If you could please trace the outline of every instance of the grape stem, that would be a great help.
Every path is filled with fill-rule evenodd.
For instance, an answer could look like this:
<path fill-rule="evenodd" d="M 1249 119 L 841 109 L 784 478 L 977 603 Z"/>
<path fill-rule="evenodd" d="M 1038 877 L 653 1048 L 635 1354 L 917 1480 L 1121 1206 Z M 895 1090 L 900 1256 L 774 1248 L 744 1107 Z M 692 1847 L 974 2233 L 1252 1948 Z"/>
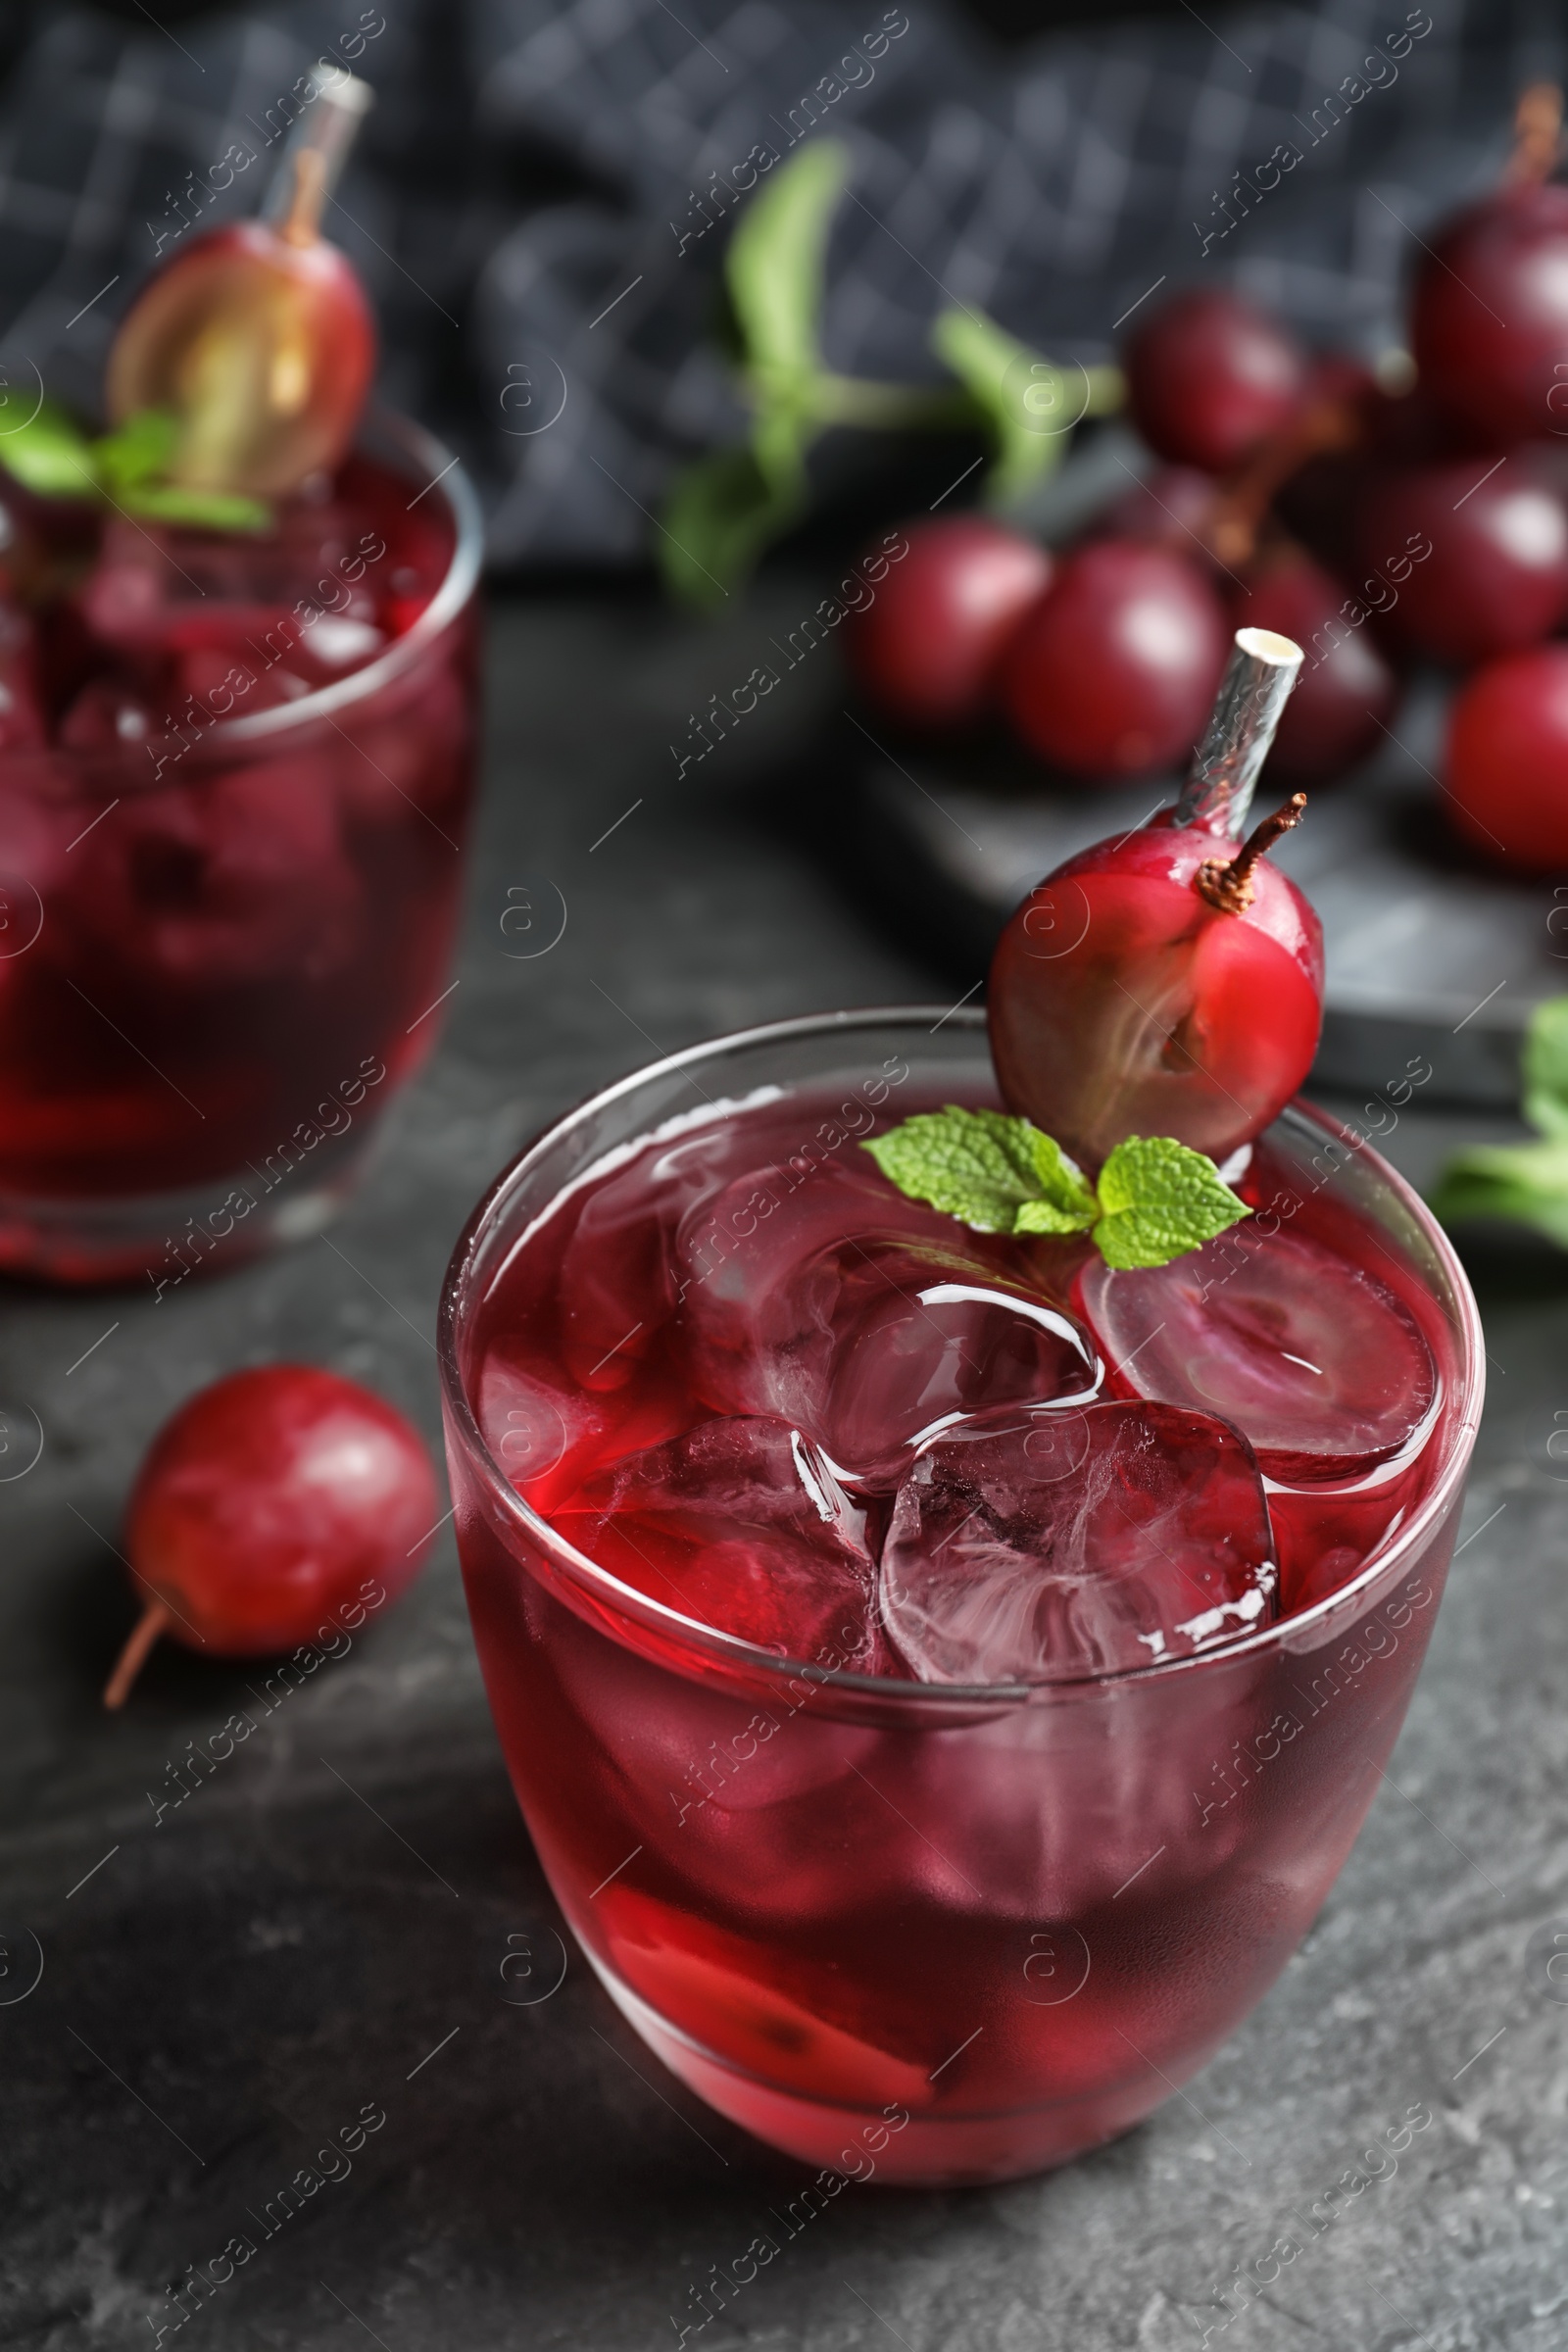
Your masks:
<path fill-rule="evenodd" d="M 1504 175 L 1505 183 L 1517 186 L 1541 185 L 1551 176 L 1561 156 L 1562 91 L 1550 82 L 1537 82 L 1525 87 L 1517 102 L 1514 121 L 1514 146 Z"/>
<path fill-rule="evenodd" d="M 172 1621 L 172 1611 L 162 1601 L 149 1601 L 122 1650 L 103 1691 L 103 1704 L 107 1710 L 117 1710 L 123 1704 L 149 1652 Z"/>
<path fill-rule="evenodd" d="M 1284 806 L 1258 823 L 1233 860 L 1206 859 L 1195 878 L 1195 887 L 1210 906 L 1223 912 L 1241 915 L 1252 905 L 1256 890 L 1251 868 L 1282 835 L 1300 823 L 1308 802 L 1305 792 L 1297 792 Z"/>
<path fill-rule="evenodd" d="M 1362 426 L 1352 401 L 1333 396 L 1308 402 L 1275 434 L 1266 439 L 1239 476 L 1218 493 L 1203 536 L 1217 561 L 1228 569 L 1250 563 L 1262 523 L 1277 492 L 1312 457 L 1353 448 L 1361 437 Z"/>

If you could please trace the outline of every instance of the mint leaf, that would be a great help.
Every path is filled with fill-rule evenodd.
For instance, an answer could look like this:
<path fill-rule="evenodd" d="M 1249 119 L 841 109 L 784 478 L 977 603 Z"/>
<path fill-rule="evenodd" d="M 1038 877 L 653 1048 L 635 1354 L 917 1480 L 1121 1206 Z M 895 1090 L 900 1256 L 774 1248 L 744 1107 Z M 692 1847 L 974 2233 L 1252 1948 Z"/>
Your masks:
<path fill-rule="evenodd" d="M 46 399 L 26 422 L 6 426 L 5 417 L 10 401 L 0 411 L 0 464 L 27 490 L 44 497 L 91 498 L 98 486 L 90 443 L 62 410 Z"/>
<path fill-rule="evenodd" d="M 661 564 L 669 587 L 690 604 L 712 607 L 747 576 L 765 548 L 797 518 L 807 500 L 806 455 L 823 425 L 816 412 L 821 381 L 818 331 L 827 232 L 848 174 L 850 153 L 841 143 L 823 139 L 804 146 L 748 204 L 731 234 L 723 267 L 738 362 L 753 414 L 749 446 L 719 451 L 693 464 L 675 478 L 661 519 Z"/>
<path fill-rule="evenodd" d="M 1546 1137 L 1568 1137 L 1568 996 L 1560 996 L 1539 1004 L 1531 1017 L 1522 1054 L 1522 1107 L 1525 1117 Z"/>
<path fill-rule="evenodd" d="M 1013 1227 L 1015 1233 L 1069 1233 L 1089 1230 L 1100 1211 L 1096 1194 L 1075 1163 L 1054 1140 L 1022 1119 L 1008 1123 L 1025 1129 L 1041 1195 L 1025 1200 L 1017 1210 Z"/>
<path fill-rule="evenodd" d="M 1157 1266 L 1202 1244 L 1252 1212 L 1220 1179 L 1211 1159 L 1172 1139 L 1133 1137 L 1115 1146 L 1101 1171 L 1098 1190 L 1102 1214 L 1092 1236 L 1109 1267 L 1120 1269 Z"/>
<path fill-rule="evenodd" d="M 687 602 L 701 608 L 714 608 L 748 573 L 767 543 L 794 518 L 804 494 L 766 478 L 752 446 L 724 449 L 694 463 L 676 478 L 667 500 L 661 528 L 659 555 L 667 585 Z"/>
<path fill-rule="evenodd" d="M 271 527 L 273 512 L 266 502 L 240 494 L 148 482 L 128 486 L 118 501 L 125 513 L 160 520 L 228 532 L 259 532 Z"/>
<path fill-rule="evenodd" d="M 1096 1212 L 1095 1197 L 1055 1144 L 1025 1120 L 991 1110 L 969 1110 L 948 1104 L 941 1112 L 917 1114 L 884 1135 L 862 1143 L 885 1176 L 908 1197 L 924 1200 L 980 1231 L 1011 1235 L 1026 1207 L 1034 1220 L 1025 1230 L 1064 1232 L 1088 1229 Z"/>
<path fill-rule="evenodd" d="M 967 388 L 994 442 L 995 456 L 987 476 L 988 503 L 1004 508 L 1020 502 L 1028 491 L 1054 468 L 1066 451 L 1073 426 L 1086 415 L 1102 413 L 1121 404 L 1121 377 L 1115 368 L 1057 368 L 981 314 L 956 307 L 940 312 L 931 329 L 931 346 Z"/>
<path fill-rule="evenodd" d="M 101 480 L 116 495 L 165 473 L 173 456 L 180 430 L 178 419 L 172 412 L 155 409 L 137 411 L 113 432 L 96 440 L 90 448 Z"/>
<path fill-rule="evenodd" d="M 1474 1146 L 1459 1151 L 1446 1164 L 1431 1198 L 1432 1210 L 1446 1226 L 1480 1217 L 1528 1224 L 1568 1250 L 1568 995 L 1539 1004 L 1531 1018 L 1522 1052 L 1522 1111 L 1546 1140 L 1519 1145 Z"/>
<path fill-rule="evenodd" d="M 748 370 L 762 384 L 798 384 L 815 374 L 819 364 L 818 323 L 822 296 L 823 261 L 829 224 L 848 178 L 850 153 L 842 142 L 820 138 L 805 145 L 752 200 L 738 220 L 728 245 L 723 270 Z"/>
<path fill-rule="evenodd" d="M 1560 1134 L 1543 1142 L 1516 1146 L 1471 1146 L 1449 1159 L 1431 1200 L 1432 1210 L 1445 1225 L 1476 1218 L 1494 1218 L 1532 1225 L 1561 1247 L 1568 1249 L 1568 1135 Z"/>
<path fill-rule="evenodd" d="M 1090 1233 L 1108 1265 L 1118 1269 L 1160 1265 L 1213 1237 L 1252 1212 L 1221 1180 L 1208 1157 L 1168 1138 L 1130 1138 L 1114 1149 L 1102 1171 L 1098 1193 L 1055 1141 L 1019 1116 L 949 1105 L 940 1112 L 918 1114 L 861 1145 L 896 1188 L 984 1232 L 1015 1235 Z"/>
<path fill-rule="evenodd" d="M 91 443 L 91 453 L 105 495 L 127 514 L 177 524 L 222 531 L 255 532 L 269 528 L 272 520 L 272 509 L 265 502 L 242 494 L 189 486 L 164 479 L 175 456 L 181 432 L 179 418 L 170 410 L 148 409 L 135 412 L 112 433 Z"/>
<path fill-rule="evenodd" d="M 989 503 L 1003 507 L 1010 504 L 1057 466 L 1067 446 L 1067 434 L 1052 417 L 1069 421 L 1068 389 L 1056 369 L 990 320 L 954 307 L 939 314 L 930 332 L 931 346 L 970 391 L 993 441 L 995 455 L 986 478 Z M 1045 371 L 1037 381 L 1034 369 Z"/>
<path fill-rule="evenodd" d="M 107 499 L 126 514 L 224 531 L 258 531 L 271 526 L 272 511 L 265 502 L 239 494 L 189 488 L 161 479 L 174 453 L 179 434 L 178 420 L 170 411 L 138 410 L 112 433 L 90 441 L 62 410 L 46 400 L 26 423 L 6 429 L 4 404 L 0 404 L 0 465 L 30 492 L 47 498 Z"/>

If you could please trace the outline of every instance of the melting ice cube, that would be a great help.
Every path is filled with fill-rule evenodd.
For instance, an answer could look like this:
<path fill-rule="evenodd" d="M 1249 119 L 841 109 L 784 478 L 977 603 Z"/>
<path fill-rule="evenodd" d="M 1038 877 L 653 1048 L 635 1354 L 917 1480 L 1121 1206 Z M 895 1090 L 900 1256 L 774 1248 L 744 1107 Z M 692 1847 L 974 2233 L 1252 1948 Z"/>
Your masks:
<path fill-rule="evenodd" d="M 1073 1316 L 1047 1303 L 1005 1270 L 1005 1253 L 916 1203 L 890 1202 L 886 1187 L 834 1180 L 773 1213 L 759 1176 L 749 1176 L 685 1222 L 677 1251 L 700 1269 L 682 1303 L 688 1369 L 696 1392 L 718 1410 L 780 1414 L 808 1431 L 853 1485 L 891 1491 L 921 1442 L 958 1415 L 1001 1403 L 1088 1399 L 1098 1388 L 1100 1370 L 1090 1339 Z"/>
<path fill-rule="evenodd" d="M 844 1668 L 874 1672 L 873 1574 L 863 1512 L 843 1490 L 818 1450 L 797 1430 L 777 1418 L 715 1419 L 598 1472 L 552 1515 L 553 1524 L 581 1551 L 651 1597 L 715 1628 L 790 1657 L 811 1660 L 827 1647 Z"/>
<path fill-rule="evenodd" d="M 596 1455 L 610 1432 L 610 1417 L 600 1398 L 548 1382 L 537 1368 L 517 1359 L 510 1348 L 494 1347 L 484 1356 L 475 1385 L 475 1413 L 488 1446 L 513 1486 L 543 1510 L 563 1487 L 580 1484 L 581 1474 L 574 1463 Z"/>
<path fill-rule="evenodd" d="M 1024 1403 L 1087 1404 L 1098 1391 L 1101 1369 L 1088 1336 L 1073 1317 L 990 1275 L 955 1272 L 914 1251 L 888 1251 L 847 1269 L 836 1312 L 825 1397 L 814 1425 L 831 1456 L 868 1490 L 892 1489 L 906 1470 L 917 1447 L 962 1417 L 992 1406 Z"/>
<path fill-rule="evenodd" d="M 98 645 L 121 652 L 176 651 L 216 642 L 257 640 L 250 662 L 307 641 L 318 617 L 375 621 L 374 567 L 349 552 L 363 544 L 361 518 L 348 508 L 285 503 L 277 509 L 272 529 L 260 534 L 217 533 L 113 517 L 106 525 L 97 562 L 77 596 L 79 615 Z"/>
<path fill-rule="evenodd" d="M 557 1299 L 563 1362 L 576 1385 L 602 1393 L 624 1387 L 674 1308 L 678 1289 L 670 1250 L 679 1221 L 692 1204 L 712 1194 L 729 1139 L 727 1129 L 717 1124 L 641 1153 L 594 1186 L 576 1212 L 562 1249 Z"/>
<path fill-rule="evenodd" d="M 1250 1451 L 1234 1431 L 1210 1416 L 1153 1402 L 1106 1402 L 1032 1414 L 996 1410 L 956 1426 L 922 1450 L 899 1492 L 881 1560 L 883 1624 L 921 1680 L 967 1684 L 1070 1679 L 1134 1668 L 1204 1648 L 1259 1627 L 1275 1614 L 1277 1578 L 1262 1486 Z"/>
<path fill-rule="evenodd" d="M 201 793 L 164 788 L 132 795 L 84 836 L 74 858 L 69 920 L 107 953 L 132 961 L 139 975 L 192 987 L 324 976 L 342 967 L 358 947 L 366 911 L 360 882 L 342 853 L 331 797 L 309 756 L 241 769 L 208 778 Z"/>

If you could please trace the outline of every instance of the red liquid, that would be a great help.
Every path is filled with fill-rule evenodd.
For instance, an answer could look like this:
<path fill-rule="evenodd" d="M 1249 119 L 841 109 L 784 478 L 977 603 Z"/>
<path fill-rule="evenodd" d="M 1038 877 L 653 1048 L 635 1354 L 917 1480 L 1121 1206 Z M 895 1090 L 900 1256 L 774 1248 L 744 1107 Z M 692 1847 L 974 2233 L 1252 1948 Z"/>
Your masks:
<path fill-rule="evenodd" d="M 877 1552 L 908 1457 L 828 1493 L 834 1511 L 792 1517 L 781 1539 L 767 1514 L 794 1510 L 788 1448 L 771 1440 L 743 1502 L 752 1537 L 658 1482 L 661 1463 L 694 1476 L 678 1433 L 768 1409 L 743 1333 L 769 1329 L 766 1294 L 803 1236 L 931 1271 L 944 1252 L 984 1269 L 984 1281 L 1067 1320 L 1083 1248 L 984 1239 L 894 1194 L 853 1143 L 831 1146 L 833 1104 L 799 1096 L 690 1129 L 561 1199 L 494 1279 L 465 1338 L 465 1384 L 494 1455 L 533 1506 L 631 1591 L 621 1604 L 584 1591 L 519 1524 L 507 1527 L 453 1448 L 465 1578 L 492 1704 L 522 1807 L 562 1904 L 614 1996 L 668 2063 L 724 2113 L 817 2164 L 899 2179 L 986 2179 L 1031 2170 L 1126 2128 L 1202 2063 L 1284 1965 L 1345 1859 L 1397 1728 L 1441 1583 L 1450 1530 L 1441 1524 L 1398 1581 L 1291 1649 L 1240 1650 L 1222 1635 L 1195 1672 L 1176 1667 L 942 1708 L 881 1618 L 874 1566 L 858 1580 L 856 1544 Z M 1376 1278 L 1396 1355 L 1433 1370 L 1443 1394 L 1408 1448 L 1372 1485 L 1310 1483 L 1267 1488 L 1288 1613 L 1342 1586 L 1427 1495 L 1446 1455 L 1454 1355 L 1440 1310 L 1381 1234 L 1261 1153 L 1247 1188 L 1261 1203 L 1289 1195 L 1276 1229 Z M 1053 1432 L 1107 1409 L 1073 1401 L 1068 1355 L 1022 1356 L 1004 1317 L 990 1354 L 931 1345 L 937 1413 L 1036 1396 L 1056 1401 Z M 637 1592 L 789 1656 L 883 1678 L 861 1696 L 718 1660 L 636 1599 Z M 881 1341 L 851 1363 L 855 1409 L 908 1406 Z M 813 1367 L 799 1346 L 764 1370 L 775 1399 L 807 1396 Z M 844 1465 L 821 1425 L 802 1431 L 813 1478 Z M 1137 1395 L 1127 1367 L 1100 1395 Z"/>
<path fill-rule="evenodd" d="M 262 539 L 169 529 L 16 498 L 0 640 L 0 1261 L 77 1279 L 154 1268 L 176 1279 L 279 1189 L 302 1195 L 329 1160 L 353 1148 L 433 1044 L 437 1019 L 418 1020 L 445 987 L 472 766 L 472 607 L 368 691 L 246 743 L 232 725 L 305 699 L 380 662 L 421 616 L 453 564 L 455 526 L 437 492 L 410 510 L 411 481 L 382 464 L 356 456 L 318 500 L 291 502 Z M 195 1214 L 164 1247 L 128 1242 L 118 1259 L 92 1237 L 94 1205 L 172 1195 Z"/>

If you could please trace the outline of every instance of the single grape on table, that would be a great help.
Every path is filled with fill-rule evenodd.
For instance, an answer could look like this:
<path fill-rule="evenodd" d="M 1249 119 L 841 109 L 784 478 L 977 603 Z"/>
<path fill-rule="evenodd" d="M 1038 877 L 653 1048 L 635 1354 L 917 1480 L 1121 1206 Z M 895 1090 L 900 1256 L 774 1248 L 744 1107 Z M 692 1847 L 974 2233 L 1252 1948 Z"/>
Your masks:
<path fill-rule="evenodd" d="M 318 1367 L 272 1364 L 230 1375 L 196 1394 L 166 1425 L 147 1453 L 127 1507 L 125 1537 L 132 1581 L 144 1610 L 104 1690 L 107 1707 L 121 1707 L 153 1643 L 166 1637 L 214 1658 L 271 1654 L 310 1642 L 332 1612 L 373 1591 L 373 1608 L 397 1596 L 417 1574 L 436 1531 L 436 1488 L 424 1445 L 403 1415 L 362 1387 Z"/>

